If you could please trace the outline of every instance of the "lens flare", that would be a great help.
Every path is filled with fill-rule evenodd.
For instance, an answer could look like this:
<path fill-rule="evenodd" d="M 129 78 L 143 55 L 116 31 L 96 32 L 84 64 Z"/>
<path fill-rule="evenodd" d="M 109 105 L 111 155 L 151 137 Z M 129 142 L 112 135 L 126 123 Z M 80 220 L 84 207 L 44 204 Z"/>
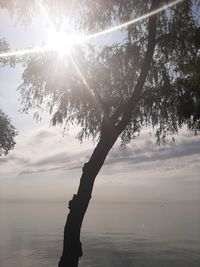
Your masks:
<path fill-rule="evenodd" d="M 161 7 L 153 11 L 143 15 L 135 19 L 126 22 L 116 26 L 110 28 L 97 33 L 91 34 L 85 36 L 81 36 L 73 34 L 67 34 L 63 29 L 60 31 L 56 31 L 56 30 L 49 18 L 48 15 L 43 7 L 41 7 L 42 12 L 48 19 L 50 23 L 51 31 L 50 37 L 45 46 L 29 49 L 25 49 L 0 53 L 0 58 L 10 57 L 15 56 L 22 56 L 28 54 L 41 53 L 45 53 L 51 51 L 56 51 L 60 57 L 61 57 L 69 53 L 70 53 L 70 49 L 76 44 L 79 44 L 86 43 L 91 40 L 107 34 L 121 29 L 127 27 L 140 21 L 156 14 L 168 8 L 178 4 L 184 0 L 176 0 Z"/>

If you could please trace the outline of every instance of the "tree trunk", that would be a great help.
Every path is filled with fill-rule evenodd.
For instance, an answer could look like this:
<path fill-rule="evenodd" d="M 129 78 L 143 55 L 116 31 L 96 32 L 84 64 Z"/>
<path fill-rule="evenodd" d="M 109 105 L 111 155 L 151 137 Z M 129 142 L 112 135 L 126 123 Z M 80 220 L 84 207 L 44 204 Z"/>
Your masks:
<path fill-rule="evenodd" d="M 147 49 L 139 78 L 132 94 L 122 111 L 118 114 L 117 119 L 122 113 L 122 118 L 116 126 L 116 119 L 113 120 L 116 114 L 111 118 L 106 117 L 102 124 L 101 137 L 89 161 L 84 165 L 79 187 L 78 192 L 69 203 L 69 212 L 64 230 L 64 235 L 63 252 L 58 267 L 78 267 L 79 258 L 82 256 L 82 249 L 80 239 L 80 234 L 82 222 L 90 200 L 95 179 L 105 160 L 108 153 L 114 144 L 118 137 L 123 131 L 129 123 L 142 91 L 151 63 L 155 47 L 156 29 L 156 15 L 149 17 L 149 32 Z M 158 0 L 152 0 L 152 5 L 150 11 L 155 10 L 162 1 Z"/>
<path fill-rule="evenodd" d="M 82 170 L 82 174 L 77 194 L 73 196 L 73 199 L 69 203 L 69 209 L 70 211 L 67 218 L 64 231 L 63 251 L 58 267 L 77 267 L 78 265 L 79 259 L 82 255 L 82 248 L 80 240 L 80 233 L 83 220 L 86 211 L 90 200 L 92 192 L 95 179 L 103 164 L 105 160 L 108 153 L 114 144 L 117 139 L 118 135 L 109 135 L 107 134 L 100 138 L 100 139 L 90 159 L 84 166 Z"/>

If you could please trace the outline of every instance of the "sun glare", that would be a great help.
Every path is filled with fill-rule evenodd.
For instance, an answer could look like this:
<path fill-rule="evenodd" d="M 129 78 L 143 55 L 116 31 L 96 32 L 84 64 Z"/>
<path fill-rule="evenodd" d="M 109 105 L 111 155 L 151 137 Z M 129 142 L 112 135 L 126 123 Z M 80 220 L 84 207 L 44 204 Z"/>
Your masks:
<path fill-rule="evenodd" d="M 51 51 L 56 51 L 61 58 L 68 54 L 69 56 L 71 50 L 74 45 L 88 42 L 93 39 L 97 38 L 101 36 L 129 26 L 138 22 L 155 14 L 160 12 L 181 2 L 184 0 L 175 0 L 155 10 L 134 19 L 113 27 L 107 29 L 93 34 L 82 36 L 78 35 L 74 33 L 70 33 L 62 28 L 57 32 L 49 17 L 45 9 L 40 5 L 43 15 L 49 20 L 50 28 L 50 34 L 45 46 L 28 49 L 22 49 L 15 51 L 11 51 L 0 53 L 0 58 L 15 56 L 20 56 L 28 54 L 45 53 Z"/>
<path fill-rule="evenodd" d="M 63 30 L 59 31 L 52 30 L 47 41 L 47 43 L 45 47 L 45 50 L 50 51 L 54 51 L 58 53 L 59 57 L 61 57 L 61 58 L 70 53 L 70 51 L 75 44 L 79 44 L 81 43 L 83 39 L 80 35 L 74 34 L 69 34 Z"/>

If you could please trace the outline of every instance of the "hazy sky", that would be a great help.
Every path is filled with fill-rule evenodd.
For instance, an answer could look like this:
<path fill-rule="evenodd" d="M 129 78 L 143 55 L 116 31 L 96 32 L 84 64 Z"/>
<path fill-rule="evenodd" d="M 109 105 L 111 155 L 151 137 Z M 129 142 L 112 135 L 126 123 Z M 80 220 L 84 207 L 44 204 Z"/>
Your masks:
<path fill-rule="evenodd" d="M 16 90 L 21 81 L 22 67 L 18 66 L 14 69 L 0 68 L 0 108 L 10 116 L 19 133 L 16 139 L 16 146 L 7 156 L 0 159 L 0 200 L 18 201 L 25 200 L 61 200 L 68 201 L 76 191 L 81 173 L 81 168 L 94 149 L 94 144 L 88 140 L 81 144 L 76 140 L 77 129 L 74 127 L 63 136 L 63 129 L 59 127 L 50 128 L 48 115 L 44 114 L 42 122 L 36 123 L 33 119 L 32 114 L 27 115 L 19 113 L 20 104 L 19 95 Z M 155 141 L 149 134 L 150 129 L 144 129 L 140 136 L 124 149 L 120 148 L 119 144 L 115 145 L 108 157 L 104 166 L 96 180 L 93 196 L 95 201 L 149 201 L 200 200 L 200 136 L 195 136 L 183 129 L 176 138 L 176 143 L 159 147 L 155 145 Z M 13 48 L 24 48 L 31 45 L 40 45 L 46 40 L 48 33 L 48 27 L 46 19 L 40 13 L 33 21 L 30 28 L 24 29 L 11 19 L 7 11 L 0 10 L 0 38 L 5 37 Z"/>

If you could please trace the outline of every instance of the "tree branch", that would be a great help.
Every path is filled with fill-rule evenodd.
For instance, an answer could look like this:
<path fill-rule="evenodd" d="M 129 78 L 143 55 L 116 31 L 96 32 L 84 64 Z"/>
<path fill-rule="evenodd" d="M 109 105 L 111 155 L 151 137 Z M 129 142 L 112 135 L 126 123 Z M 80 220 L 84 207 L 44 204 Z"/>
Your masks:
<path fill-rule="evenodd" d="M 156 14 L 154 15 L 149 17 L 149 27 L 148 42 L 147 49 L 139 77 L 136 85 L 134 89 L 130 98 L 129 99 L 123 107 L 123 112 L 122 110 L 123 115 L 121 120 L 117 126 L 118 132 L 120 135 L 122 132 L 126 127 L 130 121 L 134 110 L 141 96 L 142 90 L 146 79 L 150 68 L 156 42 L 156 28 L 157 16 Z M 153 0 L 152 3 L 151 7 L 150 12 L 156 9 L 161 1 L 157 0 Z"/>

